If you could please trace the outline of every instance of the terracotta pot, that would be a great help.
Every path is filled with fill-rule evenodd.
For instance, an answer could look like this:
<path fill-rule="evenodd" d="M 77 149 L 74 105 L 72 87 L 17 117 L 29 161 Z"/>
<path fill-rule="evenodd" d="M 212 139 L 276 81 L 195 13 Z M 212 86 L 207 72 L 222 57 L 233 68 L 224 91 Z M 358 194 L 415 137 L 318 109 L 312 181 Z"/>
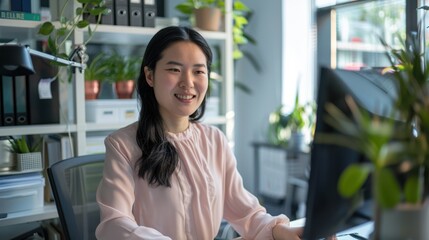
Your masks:
<path fill-rule="evenodd" d="M 85 81 L 85 99 L 89 100 L 96 99 L 97 99 L 98 95 L 100 91 L 100 82 L 97 80 L 93 80 L 95 81 Z"/>
<path fill-rule="evenodd" d="M 202 30 L 215 31 L 219 31 L 220 27 L 221 19 L 222 14 L 220 9 L 216 8 L 200 8 L 194 10 L 195 18 L 195 23 L 196 27 L 202 29 Z"/>
<path fill-rule="evenodd" d="M 134 92 L 135 84 L 134 80 L 124 80 L 126 81 L 122 81 L 116 82 L 115 87 L 116 93 L 118 98 L 123 99 L 127 99 L 132 98 L 133 92 Z"/>

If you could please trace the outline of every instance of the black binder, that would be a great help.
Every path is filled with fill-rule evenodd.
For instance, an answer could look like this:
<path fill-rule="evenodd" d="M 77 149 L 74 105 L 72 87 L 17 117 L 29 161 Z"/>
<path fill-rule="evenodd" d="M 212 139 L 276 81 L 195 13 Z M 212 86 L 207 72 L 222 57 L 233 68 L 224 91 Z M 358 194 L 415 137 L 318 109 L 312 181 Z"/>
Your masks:
<path fill-rule="evenodd" d="M 130 26 L 143 26 L 142 9 L 142 1 L 144 0 L 129 0 L 129 5 L 130 13 L 129 17 L 130 19 Z"/>
<path fill-rule="evenodd" d="M 15 86 L 15 95 L 14 93 L 15 101 L 15 125 L 24 125 L 28 124 L 27 111 L 27 80 L 26 76 L 16 76 L 15 78 L 14 76 Z"/>
<path fill-rule="evenodd" d="M 7 0 L 5 1 L 10 1 L 10 10 L 13 11 L 17 11 L 22 12 L 23 10 L 22 5 L 22 1 L 20 0 Z"/>
<path fill-rule="evenodd" d="M 112 25 L 114 25 L 114 19 L 115 11 L 114 4 L 114 0 L 106 0 L 105 3 L 105 7 L 109 8 L 112 11 L 108 14 L 104 15 L 102 15 L 101 24 Z"/>
<path fill-rule="evenodd" d="M 143 8 L 143 26 L 146 27 L 155 27 L 155 21 L 157 9 L 156 8 L 156 1 L 154 0 L 142 0 L 144 1 Z"/>
<path fill-rule="evenodd" d="M 21 0 L 22 4 L 22 11 L 25 12 L 32 13 L 33 11 L 32 6 L 32 0 Z M 33 0 L 33 1 L 34 3 L 35 1 Z M 13 0 L 15 1 L 17 0 Z"/>
<path fill-rule="evenodd" d="M 15 106 L 14 105 L 15 100 L 14 97 L 14 84 L 13 77 L 9 76 L 2 76 L 1 78 L 2 90 L 2 100 L 3 124 L 4 126 L 8 126 L 15 125 L 14 110 Z"/>
<path fill-rule="evenodd" d="M 128 0 L 114 0 L 115 6 L 115 25 L 129 26 L 129 15 Z"/>
<path fill-rule="evenodd" d="M 4 125 L 3 124 L 3 92 L 2 88 L 3 90 L 2 83 L 2 77 L 0 74 L 0 126 Z"/>
<path fill-rule="evenodd" d="M 58 68 L 50 63 L 50 60 L 45 59 L 32 55 L 32 60 L 35 71 L 35 74 L 28 76 L 28 102 L 29 100 L 28 110 L 29 124 L 58 124 L 60 121 L 60 114 L 59 110 L 60 106 L 59 101 L 59 80 L 57 79 L 49 83 L 52 97 L 51 98 L 43 99 L 39 94 L 39 84 L 41 84 L 42 79 L 48 79 L 53 78 L 57 74 Z"/>

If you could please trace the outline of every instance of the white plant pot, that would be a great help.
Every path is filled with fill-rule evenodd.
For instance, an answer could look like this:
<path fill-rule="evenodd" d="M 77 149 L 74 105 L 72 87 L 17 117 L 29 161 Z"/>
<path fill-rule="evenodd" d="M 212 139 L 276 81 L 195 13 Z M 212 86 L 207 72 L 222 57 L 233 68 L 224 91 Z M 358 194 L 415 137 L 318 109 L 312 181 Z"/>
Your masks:
<path fill-rule="evenodd" d="M 306 145 L 305 140 L 305 135 L 301 132 L 293 132 L 290 137 L 289 148 L 291 151 L 295 152 L 299 152 L 304 150 Z"/>
<path fill-rule="evenodd" d="M 421 206 L 417 206 L 401 205 L 393 209 L 383 210 L 381 211 L 380 232 L 380 239 L 399 240 L 416 240 L 429 239 L 429 203 L 427 202 Z"/>
<path fill-rule="evenodd" d="M 20 171 L 39 170 L 43 170 L 43 166 L 42 161 L 41 152 L 33 152 L 29 153 L 22 153 L 24 154 L 17 153 L 16 156 L 17 170 Z"/>

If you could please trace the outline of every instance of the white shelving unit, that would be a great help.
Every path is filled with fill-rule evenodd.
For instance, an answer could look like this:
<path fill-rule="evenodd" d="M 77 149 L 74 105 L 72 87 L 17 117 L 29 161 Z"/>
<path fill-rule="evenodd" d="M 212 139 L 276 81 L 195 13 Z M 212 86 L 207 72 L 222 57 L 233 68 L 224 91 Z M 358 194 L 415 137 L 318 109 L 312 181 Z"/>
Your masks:
<path fill-rule="evenodd" d="M 75 142 L 75 155 L 86 155 L 86 138 L 88 133 L 95 133 L 105 131 L 112 131 L 128 124 L 130 122 L 118 124 L 104 124 L 86 123 L 85 117 L 84 77 L 82 73 L 77 70 L 72 83 L 73 93 L 68 100 L 72 102 L 73 121 L 66 123 L 42 125 L 0 126 L 0 136 L 19 135 L 40 135 L 71 132 Z M 221 71 L 223 79 L 221 90 L 221 104 L 219 116 L 205 118 L 204 122 L 210 124 L 218 125 L 222 126 L 233 147 L 234 141 L 233 133 L 234 121 L 234 102 L 233 65 L 232 48 L 233 44 L 232 35 L 232 0 L 225 0 L 226 11 L 225 18 L 225 32 L 219 32 L 199 31 L 211 44 L 216 44 L 220 46 L 222 55 L 221 58 L 222 66 Z M 147 43 L 151 38 L 159 29 L 155 28 L 115 26 L 111 25 L 99 25 L 90 43 L 111 44 L 109 43 L 129 45 Z M 42 22 L 0 19 L 0 36 L 15 39 L 20 43 L 27 44 L 37 39 L 44 39 L 37 34 L 38 27 Z M 40 221 L 58 217 L 54 203 L 46 203 L 43 208 L 32 211 L 25 211 L 11 214 L 6 218 L 0 220 L 0 227 L 27 222 Z M 78 30 L 74 32 L 73 40 L 74 44 L 80 44 L 88 37 L 88 33 L 82 30 Z M 60 99 L 63 92 L 60 91 Z M 70 83 L 59 83 L 64 85 Z"/>

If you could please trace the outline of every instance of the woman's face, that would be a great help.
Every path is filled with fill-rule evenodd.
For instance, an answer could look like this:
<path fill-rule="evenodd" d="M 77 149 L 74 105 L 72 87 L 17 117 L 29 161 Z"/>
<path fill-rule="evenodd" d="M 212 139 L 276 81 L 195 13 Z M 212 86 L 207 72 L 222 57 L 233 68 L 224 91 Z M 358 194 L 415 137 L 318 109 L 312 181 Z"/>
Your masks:
<path fill-rule="evenodd" d="M 201 104 L 206 94 L 208 87 L 208 69 L 206 57 L 198 45 L 187 41 L 182 41 L 173 44 L 164 50 L 161 55 L 161 59 L 157 62 L 155 72 L 145 67 L 145 72 L 147 83 L 154 88 L 154 93 L 159 105 L 160 113 L 164 121 L 173 121 L 177 119 L 184 118 L 188 119 L 189 116 L 196 111 Z"/>

